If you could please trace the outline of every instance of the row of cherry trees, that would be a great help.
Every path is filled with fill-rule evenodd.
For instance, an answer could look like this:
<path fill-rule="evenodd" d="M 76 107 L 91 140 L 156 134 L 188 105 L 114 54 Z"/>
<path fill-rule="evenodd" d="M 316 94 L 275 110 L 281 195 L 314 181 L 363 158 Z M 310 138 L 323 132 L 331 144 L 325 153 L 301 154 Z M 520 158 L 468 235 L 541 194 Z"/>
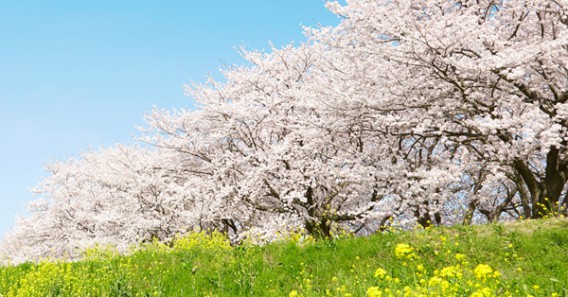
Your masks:
<path fill-rule="evenodd" d="M 223 71 L 225 82 L 209 81 L 186 88 L 199 107 L 195 110 L 152 110 L 147 116 L 147 125 L 141 140 L 153 147 L 122 146 L 84 154 L 80 158 L 48 165 L 51 174 L 37 189 L 43 197 L 31 205 L 32 216 L 19 221 L 14 231 L 3 241 L 3 250 L 15 261 L 47 256 L 73 257 L 76 251 L 96 243 L 110 243 L 124 250 L 131 244 L 155 238 L 165 240 L 194 228 L 224 230 L 236 241 L 246 237 L 268 241 L 278 232 L 301 229 L 315 236 L 328 237 L 340 229 L 365 235 L 392 224 L 421 226 L 535 218 L 566 210 L 568 167 L 568 2 L 564 0 L 503 1 L 485 0 L 351 0 L 344 6 L 331 1 L 326 5 L 343 20 L 338 26 L 305 30 L 310 42 L 297 46 L 291 45 L 265 53 L 247 50 L 242 54 L 249 63 Z"/>

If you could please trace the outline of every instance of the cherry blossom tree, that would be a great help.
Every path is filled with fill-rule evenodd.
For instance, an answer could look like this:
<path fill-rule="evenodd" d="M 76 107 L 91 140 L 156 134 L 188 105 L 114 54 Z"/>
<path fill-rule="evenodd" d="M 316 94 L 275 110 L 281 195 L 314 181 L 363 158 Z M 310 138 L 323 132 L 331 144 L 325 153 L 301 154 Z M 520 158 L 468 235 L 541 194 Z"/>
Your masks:
<path fill-rule="evenodd" d="M 346 19 L 338 27 L 327 30 L 316 30 L 311 33 L 328 46 L 341 49 L 352 61 L 351 66 L 360 69 L 372 69 L 361 73 L 344 71 L 350 67 L 331 60 L 337 69 L 333 83 L 345 84 L 341 91 L 347 100 L 367 111 L 371 119 L 382 126 L 377 132 L 396 137 L 404 144 L 399 152 L 414 159 L 418 151 L 429 163 L 441 161 L 428 159 L 429 155 L 462 168 L 490 168 L 485 172 L 479 172 L 474 198 L 469 204 L 472 209 L 478 207 L 483 199 L 493 197 L 498 190 L 493 183 L 484 181 L 485 176 L 507 176 L 508 201 L 521 200 L 522 214 L 526 217 L 538 218 L 556 210 L 560 203 L 566 203 L 566 182 L 568 178 L 567 131 L 568 86 L 566 77 L 567 69 L 567 27 L 566 14 L 568 3 L 563 1 L 348 1 L 346 7 L 334 2 L 328 4 L 330 8 Z M 485 197 L 478 197 L 482 193 L 487 193 Z"/>
<path fill-rule="evenodd" d="M 154 149 L 122 146 L 84 154 L 79 158 L 48 165 L 51 175 L 37 187 L 43 197 L 31 205 L 32 216 L 19 221 L 13 233 L 3 242 L 2 250 L 23 259 L 38 258 L 54 252 L 57 256 L 72 256 L 77 250 L 96 243 L 110 243 L 124 250 L 130 244 L 154 238 L 164 240 L 193 228 L 223 230 L 236 242 L 244 237 L 259 236 L 269 240 L 277 233 L 300 229 L 318 237 L 330 237 L 339 228 L 360 234 L 374 232 L 394 223 L 404 226 L 490 222 L 523 218 L 540 218 L 567 208 L 568 200 L 568 4 L 565 0 L 500 1 L 488 0 L 347 0 L 345 5 L 328 1 L 327 7 L 343 19 L 338 26 L 306 29 L 309 40 L 304 44 L 273 48 L 270 52 L 242 51 L 247 64 L 225 69 L 223 82 L 213 80 L 188 86 L 187 92 L 197 103 L 196 110 L 154 110 L 149 113 L 142 140 L 153 145 Z"/>
<path fill-rule="evenodd" d="M 317 44 L 271 50 L 269 54 L 254 52 L 244 52 L 244 56 L 252 65 L 228 70 L 224 73 L 227 80 L 224 84 L 213 82 L 188 88 L 189 92 L 201 106 L 199 111 L 181 111 L 173 114 L 162 111 L 154 111 L 149 117 L 149 124 L 159 132 L 147 140 L 162 148 L 168 148 L 196 161 L 202 166 L 188 170 L 195 175 L 210 176 L 206 182 L 214 189 L 210 192 L 218 199 L 230 202 L 233 207 L 226 210 L 227 221 L 237 222 L 240 227 L 255 226 L 259 224 L 244 223 L 233 217 L 236 213 L 257 212 L 266 215 L 269 220 L 275 215 L 287 217 L 286 225 L 279 228 L 303 226 L 308 233 L 318 236 L 330 237 L 334 224 L 355 224 L 354 229 L 362 228 L 369 215 L 387 217 L 386 213 L 380 210 L 381 199 L 376 192 L 374 172 L 381 162 L 377 160 L 372 160 L 363 152 L 373 149 L 373 143 L 366 147 L 362 147 L 363 135 L 359 135 L 361 141 L 355 142 L 344 134 L 362 133 L 357 123 L 339 122 L 335 113 L 329 113 L 321 106 L 322 98 L 312 77 L 316 71 L 315 61 L 324 54 Z"/>
<path fill-rule="evenodd" d="M 178 232 L 182 233 L 195 226 L 205 228 L 213 224 L 210 213 L 217 206 L 202 195 L 191 191 L 193 181 L 181 178 L 179 174 L 172 174 L 177 159 L 172 159 L 168 153 L 134 147 L 118 146 L 113 148 L 82 154 L 80 158 L 48 164 L 47 169 L 51 174 L 35 190 L 41 197 L 29 205 L 31 217 L 20 219 L 13 232 L 6 238 L 4 245 L 13 259 L 37 259 L 48 256 L 72 258 L 78 256 L 80 251 L 95 244 L 110 244 L 125 252 L 130 245 L 155 238 L 159 240 L 171 239 Z"/>

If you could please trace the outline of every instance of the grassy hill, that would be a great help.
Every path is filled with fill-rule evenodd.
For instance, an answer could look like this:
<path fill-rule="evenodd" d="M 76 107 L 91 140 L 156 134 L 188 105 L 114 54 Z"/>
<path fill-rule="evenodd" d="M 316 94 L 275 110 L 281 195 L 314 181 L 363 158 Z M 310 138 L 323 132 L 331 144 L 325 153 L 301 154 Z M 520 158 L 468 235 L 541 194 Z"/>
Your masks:
<path fill-rule="evenodd" d="M 128 256 L 119 256 L 111 249 L 99 247 L 86 251 L 84 260 L 72 263 L 43 261 L 42 263 L 0 267 L 0 296 L 256 296 L 452 296 L 568 296 L 568 220 L 556 218 L 494 225 L 474 226 L 459 226 L 424 230 L 387 232 L 367 237 L 356 237 L 317 242 L 296 236 L 287 240 L 262 246 L 246 245 L 233 247 L 219 234 L 194 233 L 179 239 L 170 247 L 157 243 L 148 244 L 134 251 Z"/>

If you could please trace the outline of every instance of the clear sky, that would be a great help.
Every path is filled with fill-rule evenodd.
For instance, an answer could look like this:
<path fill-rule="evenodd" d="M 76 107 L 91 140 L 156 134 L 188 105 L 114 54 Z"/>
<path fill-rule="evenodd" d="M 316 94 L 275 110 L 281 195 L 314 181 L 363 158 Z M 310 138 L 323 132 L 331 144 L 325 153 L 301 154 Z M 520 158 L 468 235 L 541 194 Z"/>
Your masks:
<path fill-rule="evenodd" d="M 209 74 L 218 77 L 218 70 L 225 65 L 242 63 L 235 48 L 243 45 L 250 49 L 267 49 L 269 40 L 279 47 L 293 41 L 299 43 L 305 40 L 300 26 L 335 25 L 339 19 L 325 9 L 323 0 L 210 0 L 206 1 L 188 0 L 83 0 L 45 0 L 0 1 L 0 237 L 13 227 L 16 214 L 25 214 L 25 205 L 35 197 L 28 191 L 45 176 L 43 163 L 66 159 L 90 148 L 132 142 L 132 135 L 136 134 L 135 126 L 143 124 L 143 115 L 154 106 L 165 108 L 193 106 L 191 100 L 184 96 L 182 86 L 184 82 L 201 81 Z"/>

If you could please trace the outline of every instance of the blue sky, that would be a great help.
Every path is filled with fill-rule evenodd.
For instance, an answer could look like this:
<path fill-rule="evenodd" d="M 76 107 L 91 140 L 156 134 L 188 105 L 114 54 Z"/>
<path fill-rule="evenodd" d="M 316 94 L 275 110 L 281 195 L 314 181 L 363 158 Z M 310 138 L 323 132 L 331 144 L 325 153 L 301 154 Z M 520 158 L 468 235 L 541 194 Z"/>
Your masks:
<path fill-rule="evenodd" d="M 110 0 L 22 1 L 0 1 L 0 159 L 0 237 L 12 227 L 17 214 L 25 214 L 25 205 L 35 197 L 28 191 L 44 177 L 43 163 L 66 159 L 90 148 L 132 142 L 132 135 L 136 134 L 135 125 L 143 125 L 143 115 L 154 106 L 165 108 L 193 106 L 191 100 L 184 96 L 182 86 L 184 82 L 201 81 L 209 74 L 218 77 L 218 70 L 226 64 L 238 64 L 242 62 L 235 48 L 243 45 L 250 49 L 267 49 L 269 40 L 278 46 L 305 40 L 300 26 L 335 25 L 339 19 L 325 9 L 323 0 L 297 0 L 275 1 L 260 0 L 226 1 L 217 0 L 201 1 Z"/>

